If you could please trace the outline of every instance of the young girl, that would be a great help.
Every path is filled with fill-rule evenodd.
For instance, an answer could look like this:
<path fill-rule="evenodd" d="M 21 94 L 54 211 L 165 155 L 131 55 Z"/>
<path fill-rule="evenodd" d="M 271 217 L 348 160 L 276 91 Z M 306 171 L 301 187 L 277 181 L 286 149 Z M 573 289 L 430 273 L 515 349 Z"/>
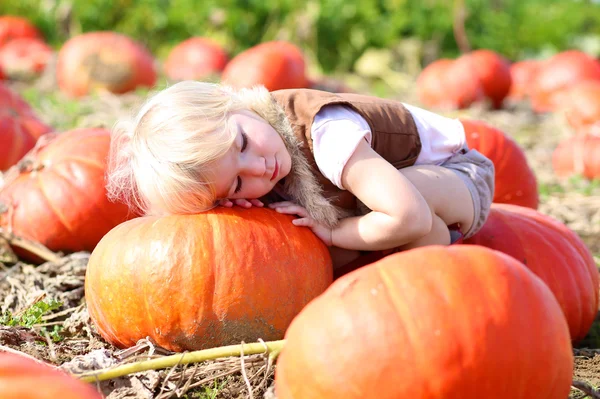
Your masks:
<path fill-rule="evenodd" d="M 476 151 L 467 148 L 463 126 L 460 122 L 400 102 L 355 94 L 337 94 L 305 89 L 282 90 L 270 93 L 262 87 L 238 90 L 220 85 L 184 80 L 150 97 L 133 120 L 118 122 L 113 131 L 107 186 L 110 198 L 120 200 L 146 214 L 191 214 L 205 211 L 217 205 L 251 207 L 265 204 L 279 212 L 299 216 L 292 223 L 310 228 L 330 248 L 335 265 L 343 264 L 357 256 L 358 252 L 396 248 L 400 250 L 426 245 L 451 243 L 448 225 L 459 224 L 466 238 L 479 230 L 488 216 L 494 189 L 494 168 L 492 162 Z"/>

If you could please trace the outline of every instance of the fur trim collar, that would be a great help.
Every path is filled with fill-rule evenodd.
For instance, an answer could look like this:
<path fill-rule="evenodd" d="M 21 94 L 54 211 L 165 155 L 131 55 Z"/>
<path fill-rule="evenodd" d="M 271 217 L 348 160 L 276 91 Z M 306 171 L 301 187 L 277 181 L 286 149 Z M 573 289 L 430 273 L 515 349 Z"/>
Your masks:
<path fill-rule="evenodd" d="M 264 87 L 256 87 L 251 89 L 243 89 L 237 92 L 236 96 L 246 108 L 252 110 L 269 123 L 281 136 L 291 157 L 292 163 L 290 173 L 286 176 L 283 188 L 298 204 L 304 207 L 313 219 L 330 227 L 335 226 L 341 217 L 346 216 L 347 212 L 335 206 L 323 196 L 322 189 L 303 152 L 304 144 L 295 135 L 284 110 Z"/>

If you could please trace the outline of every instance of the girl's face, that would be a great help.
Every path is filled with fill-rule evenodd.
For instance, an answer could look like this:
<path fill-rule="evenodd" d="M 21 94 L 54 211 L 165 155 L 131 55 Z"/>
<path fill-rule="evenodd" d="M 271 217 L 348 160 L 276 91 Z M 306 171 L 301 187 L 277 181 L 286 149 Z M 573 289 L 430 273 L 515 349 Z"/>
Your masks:
<path fill-rule="evenodd" d="M 216 180 L 217 199 L 254 199 L 265 195 L 272 190 L 276 183 L 289 173 L 291 169 L 291 157 L 282 139 L 270 124 L 251 111 L 241 110 L 232 114 L 229 119 L 229 127 L 235 134 L 233 145 L 223 157 L 213 163 Z"/>

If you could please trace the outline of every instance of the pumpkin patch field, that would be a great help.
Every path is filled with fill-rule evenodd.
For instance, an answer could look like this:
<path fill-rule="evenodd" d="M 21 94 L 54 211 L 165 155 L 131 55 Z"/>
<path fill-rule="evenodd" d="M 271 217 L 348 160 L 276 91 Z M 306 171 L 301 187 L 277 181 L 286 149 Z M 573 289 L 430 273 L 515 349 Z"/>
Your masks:
<path fill-rule="evenodd" d="M 266 41 L 233 54 L 210 37 L 188 37 L 159 56 L 134 37 L 110 31 L 76 33 L 58 48 L 51 47 L 36 28 L 20 18 L 0 17 L 0 398 L 147 399 L 186 398 L 358 398 L 600 399 L 600 61 L 582 50 L 570 49 L 538 58 L 515 60 L 484 47 L 453 58 L 440 56 L 417 69 L 410 53 L 365 52 L 351 72 L 324 74 L 303 47 L 284 39 Z M 150 216 L 111 198 L 106 187 L 113 126 L 143 105 L 149 94 L 183 80 L 205 80 L 243 89 L 260 83 L 270 90 L 301 88 L 372 95 L 402 101 L 461 121 L 468 146 L 487 156 L 495 165 L 495 192 L 489 218 L 477 234 L 447 246 L 430 246 L 402 252 L 377 252 L 358 259 L 352 268 L 334 270 L 328 247 L 309 229 L 292 225 L 293 217 L 265 208 L 217 207 L 198 214 Z"/>

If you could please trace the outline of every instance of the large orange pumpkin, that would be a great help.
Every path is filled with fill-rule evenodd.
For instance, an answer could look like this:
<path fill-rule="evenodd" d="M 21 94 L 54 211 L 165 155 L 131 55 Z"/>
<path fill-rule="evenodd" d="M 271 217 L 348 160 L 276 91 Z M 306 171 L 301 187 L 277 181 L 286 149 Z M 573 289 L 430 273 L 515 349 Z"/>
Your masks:
<path fill-rule="evenodd" d="M 83 96 L 97 89 L 120 94 L 133 90 L 139 87 L 152 87 L 155 83 L 157 77 L 152 54 L 138 42 L 124 35 L 113 32 L 91 32 L 72 37 L 62 46 L 58 54 L 57 67 L 57 78 L 60 89 L 72 96 Z"/>
<path fill-rule="evenodd" d="M 122 204 L 109 202 L 106 195 L 104 177 L 110 142 L 110 132 L 105 129 L 77 129 L 58 134 L 50 133 L 40 138 L 37 148 L 6 174 L 6 184 L 0 191 L 0 201 L 5 207 L 4 212 L 0 214 L 0 226 L 6 229 L 11 229 L 16 234 L 41 243 L 52 250 L 59 251 L 91 251 L 106 232 L 125 220 L 129 214 L 128 208 Z M 24 253 L 25 259 L 35 259 Z"/>
<path fill-rule="evenodd" d="M 292 217 L 267 209 L 217 208 L 200 214 L 159 217 L 146 216 L 128 221 L 114 228 L 101 241 L 92 253 L 87 269 L 85 292 L 90 315 L 104 339 L 119 347 L 131 347 L 140 339 L 149 337 L 160 346 L 175 351 L 194 350 L 250 341 L 282 339 L 291 320 L 312 299 L 323 292 L 332 283 L 332 262 L 327 248 L 309 229 L 295 226 L 291 223 Z"/>
<path fill-rule="evenodd" d="M 48 132 L 52 129 L 40 120 L 35 114 L 32 108 L 16 93 L 12 91 L 0 83 L 0 170 L 5 170 L 19 161 L 30 149 L 34 147 L 36 141 L 41 135 Z"/>
<path fill-rule="evenodd" d="M 475 149 L 490 159 L 495 164 L 495 190 L 493 202 L 500 203 L 508 203 L 537 209 L 539 202 L 539 198 L 535 174 L 529 166 L 524 152 L 515 141 L 500 130 L 482 121 L 463 119 L 461 121 L 465 129 L 466 137 L 469 148 Z"/>
<path fill-rule="evenodd" d="M 286 344 L 278 360 L 275 384 L 277 397 L 281 399 L 302 398 L 386 399 L 407 398 L 434 399 L 529 399 L 562 399 L 567 397 L 571 385 L 573 356 L 566 321 L 553 295 L 545 284 L 516 260 L 499 252 L 476 246 L 459 245 L 450 247 L 434 246 L 424 247 L 393 255 L 337 279 L 328 290 L 313 301 L 294 319 L 286 334 Z"/>
<path fill-rule="evenodd" d="M 583 134 L 570 138 L 568 138 L 559 143 L 552 155 L 552 164 L 555 174 L 560 177 L 567 177 L 578 174 L 590 179 L 596 179 L 600 178 L 600 136 L 588 134 Z M 593 125 L 588 128 L 594 128 L 597 126 Z"/>
<path fill-rule="evenodd" d="M 18 16 L 6 15 L 0 17 L 0 47 L 4 46 L 8 41 L 18 38 L 40 38 L 42 37 L 38 29 L 26 18 Z"/>
<path fill-rule="evenodd" d="M 223 72 L 222 77 L 223 82 L 236 88 L 251 87 L 258 84 L 263 85 L 270 91 L 284 89 L 308 87 L 309 83 L 306 73 L 304 56 L 299 48 L 291 43 L 283 41 L 273 41 L 259 44 L 244 51 L 237 55 L 228 63 Z"/>
<path fill-rule="evenodd" d="M 504 204 L 493 204 L 489 219 L 480 231 L 464 243 L 480 245 L 503 252 L 519 260 L 545 282 L 554 294 L 562 308 L 568 322 L 571 336 L 575 342 L 586 335 L 597 313 L 599 281 L 598 272 L 591 253 L 579 236 L 562 223 L 546 215 L 528 208 Z"/>
<path fill-rule="evenodd" d="M 83 382 L 59 370 L 15 354 L 0 352 L 0 398 L 5 399 L 101 399 L 102 397 L 92 385 Z"/>
<path fill-rule="evenodd" d="M 216 42 L 210 39 L 202 37 L 192 37 L 178 44 L 172 49 L 167 58 L 164 65 L 165 74 L 169 79 L 176 80 L 200 80 L 214 77 L 220 74 L 225 67 L 229 59 L 226 51 Z"/>
<path fill-rule="evenodd" d="M 36 77 L 43 72 L 52 56 L 52 50 L 42 39 L 28 38 L 20 38 L 12 40 L 0 48 L 0 67 L 9 78 L 14 79 L 28 79 Z"/>
<path fill-rule="evenodd" d="M 568 88 L 581 81 L 588 80 L 600 80 L 600 62 L 589 55 L 578 50 L 569 50 L 557 54 L 544 62 L 537 72 L 531 88 L 531 100 L 533 109 L 538 112 L 544 112 L 553 111 L 563 102 L 561 98 L 564 93 L 564 89 Z"/>

